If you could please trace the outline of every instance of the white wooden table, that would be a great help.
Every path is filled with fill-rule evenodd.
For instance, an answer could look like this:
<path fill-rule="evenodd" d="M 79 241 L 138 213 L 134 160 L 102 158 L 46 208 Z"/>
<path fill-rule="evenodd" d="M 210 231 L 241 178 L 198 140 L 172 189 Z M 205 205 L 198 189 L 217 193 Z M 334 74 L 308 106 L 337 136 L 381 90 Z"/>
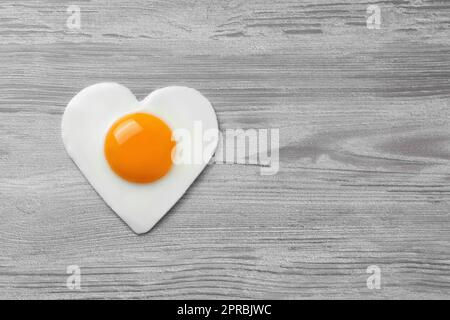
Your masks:
<path fill-rule="evenodd" d="M 368 1 L 300 1 L 141 1 L 5 1 L 0 6 L 0 298 L 345 298 L 450 298 L 450 3 L 446 1 L 373 1 L 381 9 L 381 29 L 366 28 Z M 260 176 L 258 165 L 210 165 L 182 199 L 150 233 L 137 237 L 101 200 L 66 154 L 60 136 L 61 115 L 69 99 L 85 86 L 102 81 L 114 81 L 126 85 L 141 99 L 157 87 L 176 84 L 195 87 L 211 100 L 217 112 L 221 128 L 280 128 L 280 172 L 273 176 Z M 81 290 L 68 290 L 66 269 L 70 264 L 81 267 Z M 378 265 L 381 273 L 381 289 L 367 288 L 367 266 Z M 80 30 L 67 28 L 69 4 L 80 7 Z"/>

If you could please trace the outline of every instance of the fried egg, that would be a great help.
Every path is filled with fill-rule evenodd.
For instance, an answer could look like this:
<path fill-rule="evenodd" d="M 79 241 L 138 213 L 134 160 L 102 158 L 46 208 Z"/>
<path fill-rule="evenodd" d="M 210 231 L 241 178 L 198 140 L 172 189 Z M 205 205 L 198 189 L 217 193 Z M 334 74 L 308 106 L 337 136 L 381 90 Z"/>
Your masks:
<path fill-rule="evenodd" d="M 67 152 L 89 182 L 112 210 L 120 216 L 130 227 L 133 231 L 139 234 L 149 231 L 170 209 L 182 196 L 211 159 L 217 146 L 217 138 L 201 140 L 193 138 L 190 142 L 194 149 L 205 151 L 201 162 L 181 163 L 175 162 L 173 156 L 180 146 L 174 137 L 174 132 L 181 130 L 194 135 L 195 127 L 200 123 L 204 130 L 218 130 L 217 117 L 209 101 L 195 89 L 184 87 L 172 86 L 156 90 L 139 102 L 129 89 L 117 83 L 99 83 L 83 89 L 67 105 L 62 120 L 62 139 Z"/>

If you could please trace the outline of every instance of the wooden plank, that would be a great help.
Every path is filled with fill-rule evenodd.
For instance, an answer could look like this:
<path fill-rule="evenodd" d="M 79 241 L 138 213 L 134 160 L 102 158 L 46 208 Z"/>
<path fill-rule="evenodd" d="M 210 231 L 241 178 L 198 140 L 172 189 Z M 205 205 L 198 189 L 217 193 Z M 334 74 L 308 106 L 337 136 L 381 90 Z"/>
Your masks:
<path fill-rule="evenodd" d="M 78 1 L 81 11 L 81 30 L 69 30 L 66 25 L 68 4 L 57 1 L 3 1 L 0 5 L 0 217 L 0 298 L 433 298 L 448 298 L 450 287 L 450 142 L 449 138 L 450 58 L 450 5 L 445 1 L 266 1 L 187 1 L 155 2 L 143 1 Z M 196 87 L 214 103 L 221 128 L 278 128 L 280 132 L 280 172 L 274 176 L 261 176 L 259 165 L 211 164 L 170 213 L 148 235 L 136 236 L 100 199 L 65 153 L 60 137 L 61 114 L 70 98 L 85 86 L 102 81 L 117 81 L 127 86 L 141 99 L 155 88 L 176 84 Z M 82 291 L 66 289 L 66 267 L 78 264 L 82 273 Z M 367 5 L 378 4 L 382 15 L 381 30 L 366 29 Z M 371 265 L 381 267 L 381 290 L 368 290 L 366 268 Z"/>

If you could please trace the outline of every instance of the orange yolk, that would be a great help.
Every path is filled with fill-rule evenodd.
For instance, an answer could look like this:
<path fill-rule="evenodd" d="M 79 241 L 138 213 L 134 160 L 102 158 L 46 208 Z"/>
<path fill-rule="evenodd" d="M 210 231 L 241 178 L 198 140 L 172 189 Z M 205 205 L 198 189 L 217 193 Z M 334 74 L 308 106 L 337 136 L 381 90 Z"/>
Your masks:
<path fill-rule="evenodd" d="M 146 113 L 136 113 L 127 115 L 121 118 L 114 123 L 109 130 L 106 136 L 104 150 L 107 161 L 114 172 L 127 181 L 137 183 L 148 183 L 157 180 L 165 175 L 172 168 L 172 150 L 176 143 L 172 139 L 172 133 L 167 124 L 157 117 Z"/>

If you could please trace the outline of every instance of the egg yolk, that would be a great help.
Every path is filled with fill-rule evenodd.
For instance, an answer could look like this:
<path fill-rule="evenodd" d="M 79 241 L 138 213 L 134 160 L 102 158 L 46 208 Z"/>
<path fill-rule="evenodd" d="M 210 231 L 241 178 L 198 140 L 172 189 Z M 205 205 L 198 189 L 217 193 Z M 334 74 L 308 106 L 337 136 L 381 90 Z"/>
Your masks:
<path fill-rule="evenodd" d="M 147 183 L 155 181 L 167 174 L 172 166 L 172 150 L 176 143 L 172 138 L 172 134 L 171 130 L 165 122 L 158 117 L 145 113 L 133 113 L 125 116 L 116 121 L 111 127 L 108 132 L 105 140 L 104 151 L 107 161 L 114 172 L 127 181 L 137 183 Z"/>

